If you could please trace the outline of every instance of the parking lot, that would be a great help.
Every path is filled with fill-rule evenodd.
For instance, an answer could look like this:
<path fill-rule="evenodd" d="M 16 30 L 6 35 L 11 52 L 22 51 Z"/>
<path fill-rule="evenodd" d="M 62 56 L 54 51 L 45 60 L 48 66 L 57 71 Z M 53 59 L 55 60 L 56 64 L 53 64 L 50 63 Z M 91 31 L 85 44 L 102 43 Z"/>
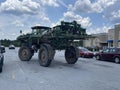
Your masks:
<path fill-rule="evenodd" d="M 3 55 L 5 56 L 4 63 L 3 71 L 0 75 L 0 90 L 120 90 L 120 64 L 116 64 L 111 62 L 102 61 L 98 61 L 93 58 L 94 59 L 91 59 L 79 58 L 78 62 L 74 65 L 68 65 L 65 60 L 63 51 L 58 52 L 57 50 L 55 57 L 50 66 L 51 67 L 44 67 L 40 66 L 38 62 L 38 57 L 36 53 L 31 60 L 32 61 L 27 62 L 23 62 L 19 60 L 18 55 L 18 48 L 17 48 L 14 50 L 8 50 L 10 49 L 6 48 L 6 53 Z"/>

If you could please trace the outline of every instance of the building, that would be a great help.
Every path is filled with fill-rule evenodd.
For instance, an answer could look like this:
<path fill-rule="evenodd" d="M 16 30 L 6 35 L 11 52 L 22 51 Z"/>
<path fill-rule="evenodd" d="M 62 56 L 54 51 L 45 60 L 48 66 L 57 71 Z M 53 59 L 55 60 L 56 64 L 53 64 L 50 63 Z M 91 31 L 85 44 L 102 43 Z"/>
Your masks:
<path fill-rule="evenodd" d="M 96 48 L 97 47 L 101 48 L 108 47 L 120 47 L 120 23 L 119 25 L 115 25 L 113 29 L 110 29 L 109 28 L 108 33 L 93 34 L 90 36 L 93 36 L 88 39 L 84 41 L 83 46 L 86 47 Z"/>
<path fill-rule="evenodd" d="M 84 47 L 98 48 L 103 48 L 108 46 L 107 39 L 108 41 L 108 34 L 106 33 L 102 33 L 98 34 L 94 34 L 90 35 L 93 36 L 88 39 L 84 41 Z"/>
<path fill-rule="evenodd" d="M 120 47 L 120 23 L 119 25 L 115 25 L 114 29 L 109 29 L 108 32 L 108 42 L 107 40 L 108 44 L 108 47 Z"/>
<path fill-rule="evenodd" d="M 114 32 L 115 34 L 114 29 L 109 29 L 108 32 L 108 38 L 107 43 L 108 41 L 108 47 L 113 47 L 114 34 Z"/>

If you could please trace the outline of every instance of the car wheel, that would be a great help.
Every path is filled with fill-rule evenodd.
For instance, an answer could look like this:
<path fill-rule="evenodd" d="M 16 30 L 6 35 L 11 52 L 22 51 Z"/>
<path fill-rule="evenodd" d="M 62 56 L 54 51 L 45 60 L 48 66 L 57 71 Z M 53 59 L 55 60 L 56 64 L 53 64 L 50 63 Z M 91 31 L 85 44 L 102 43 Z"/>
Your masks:
<path fill-rule="evenodd" d="M 93 56 L 89 57 L 91 58 L 95 57 Z"/>
<path fill-rule="evenodd" d="M 83 56 L 82 54 L 82 58 L 85 58 L 84 54 Z"/>
<path fill-rule="evenodd" d="M 120 63 L 120 59 L 117 57 L 114 59 L 115 63 Z"/>
<path fill-rule="evenodd" d="M 97 54 L 96 59 L 99 60 L 101 59 L 99 54 L 98 56 Z"/>

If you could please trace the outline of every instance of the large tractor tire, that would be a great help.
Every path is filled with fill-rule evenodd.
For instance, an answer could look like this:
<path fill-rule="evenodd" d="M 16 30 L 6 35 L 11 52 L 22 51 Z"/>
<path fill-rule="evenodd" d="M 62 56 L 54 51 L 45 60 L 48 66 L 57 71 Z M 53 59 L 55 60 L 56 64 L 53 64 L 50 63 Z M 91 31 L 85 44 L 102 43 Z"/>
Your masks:
<path fill-rule="evenodd" d="M 79 56 L 79 52 L 78 48 L 73 46 L 69 46 L 65 51 L 65 58 L 68 64 L 75 64 L 77 61 Z"/>
<path fill-rule="evenodd" d="M 22 46 L 19 50 L 19 57 L 21 61 L 29 61 L 32 57 L 34 52 L 31 50 L 32 49 L 26 46 Z"/>
<path fill-rule="evenodd" d="M 39 62 L 41 66 L 48 67 L 51 63 L 52 59 L 53 60 L 55 52 L 52 47 L 48 44 L 43 44 L 40 46 L 39 55 L 38 53 Z"/>
<path fill-rule="evenodd" d="M 44 44 L 48 49 L 49 54 L 49 58 L 52 60 L 53 60 L 55 55 L 55 51 L 52 47 L 52 46 L 48 44 Z"/>

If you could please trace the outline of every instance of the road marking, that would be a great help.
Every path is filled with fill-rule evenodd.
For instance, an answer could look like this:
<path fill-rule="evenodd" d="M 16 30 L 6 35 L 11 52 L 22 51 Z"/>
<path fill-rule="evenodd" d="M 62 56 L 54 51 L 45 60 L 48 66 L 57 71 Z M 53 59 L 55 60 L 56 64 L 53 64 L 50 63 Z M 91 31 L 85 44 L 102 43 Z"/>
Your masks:
<path fill-rule="evenodd" d="M 12 74 L 12 79 L 15 80 L 15 76 L 13 71 Z"/>

